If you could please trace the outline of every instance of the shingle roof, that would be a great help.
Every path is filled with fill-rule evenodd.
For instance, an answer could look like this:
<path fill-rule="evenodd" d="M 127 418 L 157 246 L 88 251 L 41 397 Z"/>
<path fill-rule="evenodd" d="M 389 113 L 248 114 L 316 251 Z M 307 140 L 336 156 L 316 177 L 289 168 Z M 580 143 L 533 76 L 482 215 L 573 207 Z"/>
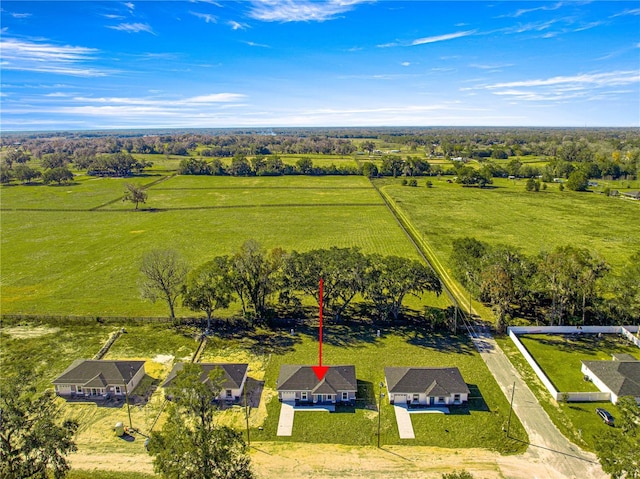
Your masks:
<path fill-rule="evenodd" d="M 109 384 L 117 385 L 127 383 L 137 374 L 140 369 L 144 367 L 144 361 L 133 361 L 93 360 L 78 359 L 71 364 L 60 376 L 53 381 L 53 384 L 69 384 L 82 385 L 88 387 L 103 387 Z"/>
<path fill-rule="evenodd" d="M 334 394 L 338 391 L 357 391 L 357 383 L 355 371 L 355 366 L 351 365 L 330 366 L 322 381 L 319 381 L 311 366 L 291 365 L 282 365 L 280 369 L 280 374 L 277 383 L 277 391 L 311 391 L 318 394 Z"/>
<path fill-rule="evenodd" d="M 618 396 L 629 396 L 640 397 L 640 361 L 634 359 L 632 360 L 594 361 L 582 361 L 583 364 L 609 388 L 612 392 Z"/>
<path fill-rule="evenodd" d="M 196 363 L 203 368 L 200 378 L 202 382 L 209 382 L 209 373 L 216 368 L 222 369 L 223 373 L 223 380 L 221 386 L 224 389 L 236 389 L 240 388 L 248 370 L 248 363 Z M 184 363 L 179 362 L 175 364 L 173 368 L 162 385 L 165 389 L 172 383 L 176 376 L 184 367 Z"/>
<path fill-rule="evenodd" d="M 432 396 L 438 396 L 454 394 L 470 393 L 467 385 L 463 379 L 459 370 L 455 367 L 437 368 L 397 367 L 385 367 L 385 376 L 389 393 L 419 393 L 423 392 Z"/>

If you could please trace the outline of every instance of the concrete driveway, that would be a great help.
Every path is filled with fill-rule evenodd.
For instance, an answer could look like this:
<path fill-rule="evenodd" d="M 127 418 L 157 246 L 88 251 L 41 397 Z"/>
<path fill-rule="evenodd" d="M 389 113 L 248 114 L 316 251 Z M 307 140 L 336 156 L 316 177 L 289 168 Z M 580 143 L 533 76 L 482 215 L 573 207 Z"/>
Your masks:
<path fill-rule="evenodd" d="M 399 437 L 402 439 L 415 439 L 415 436 L 412 424 L 410 415 L 406 405 L 398 405 L 394 404 L 394 409 L 399 432 Z"/>
<path fill-rule="evenodd" d="M 293 427 L 294 417 L 294 412 L 295 412 L 293 403 L 281 402 L 281 408 L 277 432 L 277 436 L 291 436 Z"/>

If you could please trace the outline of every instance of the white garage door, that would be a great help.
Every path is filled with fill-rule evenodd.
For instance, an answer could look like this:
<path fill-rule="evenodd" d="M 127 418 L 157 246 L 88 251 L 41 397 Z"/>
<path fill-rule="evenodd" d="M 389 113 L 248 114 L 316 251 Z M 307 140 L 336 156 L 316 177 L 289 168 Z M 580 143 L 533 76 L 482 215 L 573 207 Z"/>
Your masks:
<path fill-rule="evenodd" d="M 291 401 L 291 402 L 295 401 L 295 392 L 288 392 L 284 391 L 286 392 L 282 392 L 282 401 Z"/>
<path fill-rule="evenodd" d="M 407 399 L 407 395 L 405 394 L 394 394 L 394 403 L 406 403 Z"/>

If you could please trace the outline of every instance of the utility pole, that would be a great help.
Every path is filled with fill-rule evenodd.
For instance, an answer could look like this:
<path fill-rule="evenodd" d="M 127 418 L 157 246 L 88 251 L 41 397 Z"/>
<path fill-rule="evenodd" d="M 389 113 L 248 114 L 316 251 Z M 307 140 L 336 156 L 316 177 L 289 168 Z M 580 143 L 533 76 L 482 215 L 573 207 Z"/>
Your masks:
<path fill-rule="evenodd" d="M 513 406 L 513 403 L 515 391 L 515 382 L 514 380 L 512 391 L 509 414 L 508 418 L 507 433 L 506 431 L 507 437 L 509 437 L 510 428 L 510 424 Z"/>
<path fill-rule="evenodd" d="M 382 387 L 383 389 L 384 385 L 381 381 L 380 384 L 379 404 L 378 425 L 378 430 L 377 447 L 379 448 L 381 447 L 380 443 L 381 439 L 380 437 L 381 433 L 381 420 L 382 402 L 384 397 L 384 393 L 382 391 Z"/>
<path fill-rule="evenodd" d="M 131 431 L 133 429 L 132 424 L 130 409 L 128 392 L 127 385 L 128 384 L 124 383 L 125 396 L 125 400 L 127 405 L 127 408 L 129 423 Z"/>
<path fill-rule="evenodd" d="M 247 401 L 247 395 L 246 391 L 247 383 L 246 385 L 247 381 L 246 379 L 245 382 L 243 389 L 244 394 L 245 410 L 246 427 L 247 433 L 247 443 L 250 448 L 250 440 L 249 419 L 249 411 Z M 247 373 L 248 371 L 250 369 L 247 369 Z"/>

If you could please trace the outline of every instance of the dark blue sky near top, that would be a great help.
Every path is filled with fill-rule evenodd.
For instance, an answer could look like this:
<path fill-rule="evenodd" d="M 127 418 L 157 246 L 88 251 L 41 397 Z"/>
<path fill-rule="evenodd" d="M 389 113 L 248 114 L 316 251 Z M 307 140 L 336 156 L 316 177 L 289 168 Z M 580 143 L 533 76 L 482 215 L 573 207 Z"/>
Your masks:
<path fill-rule="evenodd" d="M 0 123 L 2 130 L 23 130 L 188 127 L 375 126 L 489 125 L 494 126 L 640 126 L 640 5 L 636 2 L 486 2 L 360 1 L 356 0 L 304 1 L 269 0 L 265 1 L 16 2 L 2 1 Z"/>

